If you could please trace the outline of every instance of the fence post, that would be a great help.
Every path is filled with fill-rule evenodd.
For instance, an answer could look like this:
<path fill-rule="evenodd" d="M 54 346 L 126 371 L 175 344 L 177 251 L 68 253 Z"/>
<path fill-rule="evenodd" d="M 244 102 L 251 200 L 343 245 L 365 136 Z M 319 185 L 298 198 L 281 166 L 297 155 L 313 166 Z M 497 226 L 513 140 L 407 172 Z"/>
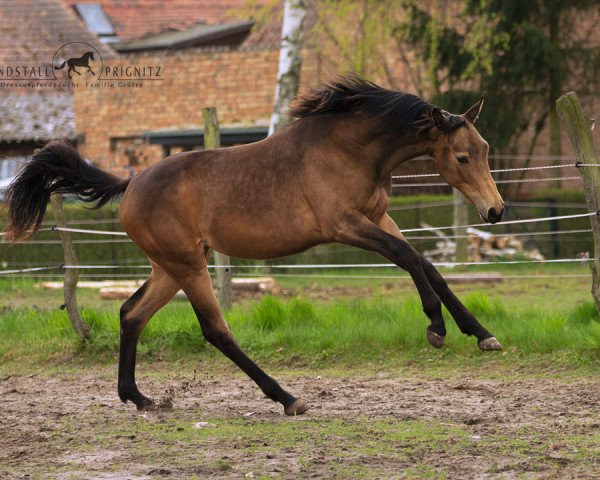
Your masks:
<path fill-rule="evenodd" d="M 226 309 L 230 309 L 232 305 L 231 281 L 232 277 L 230 265 L 230 257 L 213 250 L 215 265 L 217 266 L 216 271 L 216 284 L 217 295 L 221 308 Z M 214 106 L 208 108 L 203 108 L 202 111 L 204 122 L 204 148 L 209 149 L 220 148 L 220 132 L 216 109 Z"/>
<path fill-rule="evenodd" d="M 459 190 L 453 188 L 453 216 L 454 236 L 463 238 L 455 238 L 456 243 L 455 262 L 464 262 L 468 261 L 468 242 L 466 236 L 466 228 L 458 228 L 457 226 L 468 224 L 468 206 L 465 198 Z"/>
<path fill-rule="evenodd" d="M 83 322 L 78 307 L 76 297 L 76 290 L 78 279 L 78 269 L 65 269 L 64 284 L 64 306 L 74 329 L 79 336 L 84 339 L 89 338 L 90 331 L 90 327 Z M 78 261 L 69 232 L 58 231 L 63 246 L 65 265 L 77 265 Z M 50 199 L 57 227 L 67 227 L 66 218 L 63 207 L 63 202 L 61 194 L 53 194 Z"/>
<path fill-rule="evenodd" d="M 598 164 L 598 156 L 593 141 L 591 132 L 594 122 L 584 116 L 576 92 L 569 92 L 559 98 L 556 103 L 557 111 L 567 132 L 575 151 L 578 163 L 585 164 Z M 587 206 L 590 212 L 600 212 L 600 167 L 579 167 L 579 172 L 583 181 Z M 591 292 L 597 307 L 600 312 L 600 220 L 597 215 L 590 218 L 594 239 L 594 245 L 593 260 L 589 263 L 592 275 L 592 288 Z"/>

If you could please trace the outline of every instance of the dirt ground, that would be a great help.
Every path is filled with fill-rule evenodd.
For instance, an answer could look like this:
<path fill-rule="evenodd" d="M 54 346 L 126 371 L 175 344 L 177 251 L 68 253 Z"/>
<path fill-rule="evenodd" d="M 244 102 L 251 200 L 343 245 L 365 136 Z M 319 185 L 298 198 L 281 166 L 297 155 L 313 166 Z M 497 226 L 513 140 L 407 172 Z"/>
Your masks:
<path fill-rule="evenodd" d="M 311 404 L 311 411 L 301 417 L 285 417 L 281 407 L 263 397 L 255 385 L 232 369 L 219 374 L 179 371 L 145 364 L 139 371 L 140 389 L 160 402 L 161 410 L 138 413 L 131 404 L 123 405 L 116 395 L 114 368 L 105 367 L 52 375 L 5 375 L 0 380 L 0 478 L 119 479 L 166 478 L 567 478 L 600 478 L 600 382 L 597 377 L 559 378 L 529 377 L 517 380 L 473 378 L 460 374 L 451 378 L 419 378 L 386 372 L 357 378 L 338 374 L 278 374 L 279 382 Z"/>

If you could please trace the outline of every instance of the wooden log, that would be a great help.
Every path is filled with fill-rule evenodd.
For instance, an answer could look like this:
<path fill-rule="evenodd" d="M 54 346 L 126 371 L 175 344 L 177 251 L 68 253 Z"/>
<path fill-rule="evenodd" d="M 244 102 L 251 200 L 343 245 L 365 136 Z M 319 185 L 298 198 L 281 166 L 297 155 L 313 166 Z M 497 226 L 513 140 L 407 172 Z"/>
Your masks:
<path fill-rule="evenodd" d="M 230 266 L 231 265 L 229 256 L 225 255 L 213 250 L 214 260 L 216 267 L 217 286 L 216 291 L 218 300 L 221 308 L 227 310 L 232 307 L 232 299 L 231 282 L 232 274 Z M 212 149 L 220 147 L 220 132 L 216 109 L 213 106 L 208 108 L 203 108 L 202 111 L 204 122 L 204 145 L 205 149 Z"/>
<path fill-rule="evenodd" d="M 231 282 L 232 290 L 237 292 L 260 293 L 274 293 L 280 290 L 274 277 L 257 277 L 255 278 L 233 278 Z M 99 287 L 100 291 L 100 297 L 107 300 L 120 299 L 127 299 L 140 287 L 134 286 L 103 285 Z M 177 298 L 187 298 L 181 289 L 176 295 Z"/>
<path fill-rule="evenodd" d="M 118 280 L 104 280 L 100 281 L 78 281 L 77 286 L 79 288 L 89 288 L 94 289 L 115 287 L 116 288 L 122 288 L 129 287 L 137 289 L 144 283 L 143 281 L 131 280 L 120 281 Z M 64 288 L 64 284 L 60 282 L 48 281 L 44 281 L 35 285 L 36 287 L 49 290 L 55 290 Z"/>
<path fill-rule="evenodd" d="M 478 273 L 464 274 L 445 274 L 444 277 L 447 283 L 460 284 L 487 283 L 499 283 L 503 281 L 503 277 L 501 273 L 497 272 L 476 272 Z"/>
<path fill-rule="evenodd" d="M 593 141 L 591 131 L 593 127 L 593 121 L 584 116 L 576 92 L 569 92 L 558 99 L 556 103 L 557 111 L 567 132 L 576 154 L 578 163 L 585 164 L 598 164 L 598 156 Z M 600 167 L 580 167 L 578 169 L 583 181 L 588 212 L 600 212 Z M 600 312 L 600 220 L 596 214 L 590 218 L 594 239 L 593 261 L 589 262 L 592 275 L 592 286 L 591 293 Z"/>
<path fill-rule="evenodd" d="M 505 237 L 496 237 L 496 247 L 499 249 L 505 249 L 507 246 L 507 238 Z"/>
<path fill-rule="evenodd" d="M 83 322 L 78 308 L 76 296 L 76 291 L 78 279 L 78 270 L 74 268 L 65 269 L 64 286 L 64 308 L 66 308 L 68 316 L 76 333 L 83 339 L 89 338 L 90 331 L 90 327 Z M 59 231 L 64 253 L 65 265 L 78 265 L 77 256 L 69 232 Z M 66 218 L 63 207 L 63 203 L 61 194 L 53 194 L 50 199 L 57 227 L 67 227 Z"/>

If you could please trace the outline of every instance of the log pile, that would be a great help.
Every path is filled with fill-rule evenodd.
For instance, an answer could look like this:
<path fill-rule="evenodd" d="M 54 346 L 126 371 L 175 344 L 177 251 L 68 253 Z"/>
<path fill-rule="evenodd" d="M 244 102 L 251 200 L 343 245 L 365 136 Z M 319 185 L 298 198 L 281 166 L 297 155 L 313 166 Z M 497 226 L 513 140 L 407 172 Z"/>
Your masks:
<path fill-rule="evenodd" d="M 510 260 L 516 258 L 536 260 L 544 260 L 544 257 L 537 248 L 526 249 L 522 240 L 517 239 L 514 235 L 495 234 L 477 229 L 471 227 L 467 229 L 468 257 L 468 262 L 492 262 L 501 258 Z M 448 262 L 454 261 L 456 250 L 456 242 L 439 231 L 434 231 L 441 239 L 435 243 L 437 248 L 423 252 L 425 256 L 435 261 Z"/>

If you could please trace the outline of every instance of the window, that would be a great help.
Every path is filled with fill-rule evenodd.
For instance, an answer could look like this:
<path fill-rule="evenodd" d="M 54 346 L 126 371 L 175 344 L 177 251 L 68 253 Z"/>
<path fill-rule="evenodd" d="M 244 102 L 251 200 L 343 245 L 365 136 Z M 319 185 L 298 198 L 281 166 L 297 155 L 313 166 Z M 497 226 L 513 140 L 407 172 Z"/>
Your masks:
<path fill-rule="evenodd" d="M 17 170 L 20 164 L 28 158 L 24 156 L 22 157 L 15 157 L 0 159 L 0 180 L 9 179 L 15 176 Z"/>
<path fill-rule="evenodd" d="M 83 20 L 90 31 L 98 35 L 101 41 L 105 42 L 118 41 L 111 22 L 104 12 L 100 4 L 88 3 L 84 4 L 76 4 L 75 7 L 76 11 Z"/>

